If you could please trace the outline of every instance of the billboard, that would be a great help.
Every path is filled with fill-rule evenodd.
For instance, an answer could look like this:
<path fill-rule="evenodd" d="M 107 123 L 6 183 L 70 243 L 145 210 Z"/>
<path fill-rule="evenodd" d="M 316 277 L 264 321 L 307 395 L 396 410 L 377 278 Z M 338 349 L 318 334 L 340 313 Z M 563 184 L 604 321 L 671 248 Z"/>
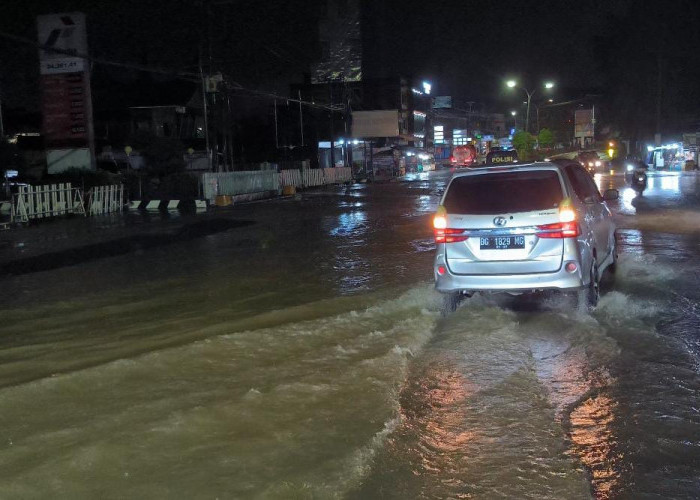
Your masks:
<path fill-rule="evenodd" d="M 43 124 L 42 130 L 46 144 L 50 146 L 55 144 L 66 145 L 73 143 L 77 145 L 85 145 L 89 139 L 88 126 L 88 115 L 91 105 L 88 76 L 86 72 L 45 75 L 41 77 Z"/>
<path fill-rule="evenodd" d="M 591 109 L 575 110 L 575 137 L 580 138 L 594 137 L 594 129 L 593 125 L 594 123 L 593 110 Z"/>
<path fill-rule="evenodd" d="M 94 141 L 89 66 L 83 56 L 87 53 L 87 43 L 85 15 L 77 12 L 46 15 L 37 17 L 37 29 L 39 45 L 40 79 L 42 114 L 42 133 L 47 150 L 47 157 L 51 159 L 48 163 L 48 173 L 55 173 L 70 168 L 91 169 L 94 164 Z"/>
<path fill-rule="evenodd" d="M 87 40 L 85 22 L 85 14 L 75 12 L 71 13 L 44 15 L 37 18 L 38 41 L 40 46 L 39 54 L 40 64 L 40 71 L 41 75 L 74 72 L 83 72 L 86 68 L 86 62 L 84 58 L 77 56 L 87 54 Z"/>
<path fill-rule="evenodd" d="M 399 114 L 398 110 L 378 110 L 374 111 L 356 111 L 352 112 L 352 137 L 358 139 L 380 137 L 397 137 L 399 134 Z"/>
<path fill-rule="evenodd" d="M 432 98 L 432 109 L 452 109 L 452 96 L 436 96 Z"/>

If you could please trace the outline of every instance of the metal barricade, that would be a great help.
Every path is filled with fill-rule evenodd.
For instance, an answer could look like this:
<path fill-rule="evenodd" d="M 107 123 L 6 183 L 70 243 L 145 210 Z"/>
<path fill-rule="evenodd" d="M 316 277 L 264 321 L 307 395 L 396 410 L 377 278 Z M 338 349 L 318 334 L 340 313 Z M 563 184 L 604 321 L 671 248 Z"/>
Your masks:
<path fill-rule="evenodd" d="M 18 193 L 14 195 L 11 211 L 11 222 L 27 222 L 31 219 L 35 219 L 59 216 L 69 214 L 79 214 L 86 215 L 81 194 L 77 188 L 72 188 L 70 183 L 57 184 L 38 186 L 20 186 Z"/>
<path fill-rule="evenodd" d="M 124 204 L 124 185 L 104 185 L 94 187 L 89 191 L 88 198 L 88 211 L 89 215 L 98 215 L 122 211 Z"/>

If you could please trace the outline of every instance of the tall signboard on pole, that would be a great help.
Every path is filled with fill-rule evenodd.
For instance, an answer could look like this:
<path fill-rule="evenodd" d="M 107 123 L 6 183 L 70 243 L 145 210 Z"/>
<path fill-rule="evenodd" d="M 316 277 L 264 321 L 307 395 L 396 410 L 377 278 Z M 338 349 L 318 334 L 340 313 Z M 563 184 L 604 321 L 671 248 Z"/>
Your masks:
<path fill-rule="evenodd" d="M 39 50 L 42 115 L 42 131 L 47 151 L 48 173 L 56 173 L 75 168 L 80 169 L 94 169 L 94 140 L 89 65 L 85 57 L 87 53 L 87 42 L 85 14 L 75 12 L 71 13 L 44 15 L 37 18 Z"/>
<path fill-rule="evenodd" d="M 577 144 L 581 147 L 588 147 L 594 143 L 595 121 L 594 108 L 588 109 L 576 110 L 574 113 L 574 137 Z"/>

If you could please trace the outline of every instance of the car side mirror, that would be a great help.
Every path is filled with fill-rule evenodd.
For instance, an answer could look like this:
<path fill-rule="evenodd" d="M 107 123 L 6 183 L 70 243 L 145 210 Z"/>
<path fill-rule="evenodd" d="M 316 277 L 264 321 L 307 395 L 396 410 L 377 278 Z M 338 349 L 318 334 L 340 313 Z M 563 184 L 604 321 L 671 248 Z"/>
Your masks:
<path fill-rule="evenodd" d="M 606 201 L 611 201 L 619 199 L 619 191 L 616 189 L 607 189 L 604 193 L 602 198 Z"/>

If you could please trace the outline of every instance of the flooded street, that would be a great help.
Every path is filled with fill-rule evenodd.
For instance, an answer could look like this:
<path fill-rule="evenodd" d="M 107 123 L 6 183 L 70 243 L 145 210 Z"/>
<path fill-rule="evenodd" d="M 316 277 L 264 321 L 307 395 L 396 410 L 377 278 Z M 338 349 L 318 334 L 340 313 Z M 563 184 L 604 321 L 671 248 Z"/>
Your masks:
<path fill-rule="evenodd" d="M 449 173 L 420 174 L 399 183 L 363 184 L 307 192 L 293 198 L 237 206 L 214 217 L 222 230 L 41 271 L 1 278 L 2 320 L 0 344 L 0 498 L 698 498 L 700 492 L 700 177 L 695 173 L 651 173 L 648 191 L 638 198 L 619 175 L 596 177 L 599 188 L 619 187 L 621 200 L 611 205 L 619 229 L 620 259 L 615 280 L 608 280 L 598 308 L 590 315 L 575 313 L 556 297 L 533 299 L 475 295 L 450 316 L 442 318 L 432 282 L 433 242 L 430 221 Z"/>

